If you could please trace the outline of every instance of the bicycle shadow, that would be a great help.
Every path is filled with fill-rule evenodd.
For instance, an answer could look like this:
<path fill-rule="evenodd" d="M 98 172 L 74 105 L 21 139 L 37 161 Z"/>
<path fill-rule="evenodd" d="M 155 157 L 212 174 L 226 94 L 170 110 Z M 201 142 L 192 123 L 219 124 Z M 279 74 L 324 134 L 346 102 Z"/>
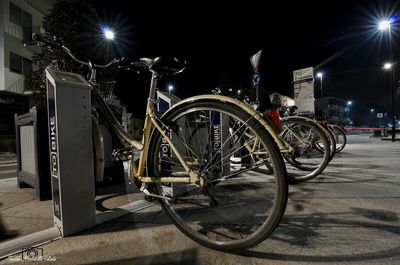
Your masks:
<path fill-rule="evenodd" d="M 396 225 L 383 224 L 379 222 L 391 223 L 399 220 L 398 215 L 394 212 L 376 209 L 365 209 L 352 207 L 350 212 L 335 213 L 335 214 L 316 213 L 286 217 L 281 221 L 280 226 L 268 240 L 276 241 L 286 243 L 293 247 L 297 247 L 302 248 L 311 247 L 316 244 L 324 244 L 327 238 L 320 233 L 318 228 L 329 228 L 334 229 L 335 226 L 350 228 L 360 228 L 373 229 L 380 233 L 390 233 L 400 237 L 400 227 Z M 316 255 L 279 253 L 259 250 L 245 250 L 231 253 L 236 255 L 255 258 L 282 261 L 311 262 L 349 262 L 374 260 L 391 258 L 400 256 L 400 247 L 395 247 L 382 250 L 378 250 L 375 240 L 371 245 L 365 253 L 355 253 L 331 255 Z M 367 221 L 363 220 L 349 220 L 348 217 L 351 214 L 368 219 Z M 363 235 L 357 235 L 359 243 L 363 241 Z M 364 242 L 370 242 L 367 238 Z M 374 246 L 377 250 L 373 252 Z"/>

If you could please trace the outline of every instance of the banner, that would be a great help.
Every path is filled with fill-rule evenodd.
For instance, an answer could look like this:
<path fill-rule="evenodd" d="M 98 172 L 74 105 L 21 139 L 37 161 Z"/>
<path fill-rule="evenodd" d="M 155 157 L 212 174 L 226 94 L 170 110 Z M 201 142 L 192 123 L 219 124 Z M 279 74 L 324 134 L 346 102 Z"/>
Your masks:
<path fill-rule="evenodd" d="M 298 113 L 314 113 L 315 109 L 314 108 L 314 84 L 313 67 L 305 68 L 293 71 L 294 94 L 294 98 L 295 104 L 298 108 Z"/>

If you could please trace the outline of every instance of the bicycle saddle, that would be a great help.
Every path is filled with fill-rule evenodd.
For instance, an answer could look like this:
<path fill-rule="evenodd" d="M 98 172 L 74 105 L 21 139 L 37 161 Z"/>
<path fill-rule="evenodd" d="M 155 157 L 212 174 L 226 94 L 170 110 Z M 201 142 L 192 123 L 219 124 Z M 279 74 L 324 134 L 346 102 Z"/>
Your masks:
<path fill-rule="evenodd" d="M 170 75 L 177 74 L 181 72 L 185 69 L 186 65 L 186 61 L 183 60 L 176 57 L 158 57 L 154 58 L 141 58 L 140 61 L 144 64 L 151 70 L 163 75 Z"/>

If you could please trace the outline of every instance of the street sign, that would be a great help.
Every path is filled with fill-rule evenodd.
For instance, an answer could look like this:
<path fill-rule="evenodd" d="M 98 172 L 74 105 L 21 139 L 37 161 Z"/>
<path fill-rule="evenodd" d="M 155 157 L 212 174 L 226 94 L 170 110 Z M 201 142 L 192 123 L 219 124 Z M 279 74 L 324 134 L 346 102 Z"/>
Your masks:
<path fill-rule="evenodd" d="M 250 61 L 254 71 L 257 72 L 258 72 L 258 67 L 262 51 L 261 49 L 259 52 L 258 52 L 250 58 Z"/>
<path fill-rule="evenodd" d="M 383 113 L 377 113 L 377 118 L 383 118 Z"/>
<path fill-rule="evenodd" d="M 259 73 L 255 72 L 253 75 L 252 80 L 252 84 L 254 88 L 258 87 L 258 86 L 260 83 L 261 78 L 260 77 Z"/>

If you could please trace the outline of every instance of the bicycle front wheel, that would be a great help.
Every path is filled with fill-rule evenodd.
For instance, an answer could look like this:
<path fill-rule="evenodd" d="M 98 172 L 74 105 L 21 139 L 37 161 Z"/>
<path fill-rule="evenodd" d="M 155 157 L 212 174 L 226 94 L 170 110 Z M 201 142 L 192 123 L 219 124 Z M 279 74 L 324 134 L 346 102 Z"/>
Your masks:
<path fill-rule="evenodd" d="M 206 185 L 201 186 L 193 183 L 169 183 L 155 184 L 154 192 L 171 199 L 160 199 L 164 210 L 176 226 L 190 238 L 207 247 L 224 251 L 249 248 L 258 244 L 268 237 L 278 225 L 286 207 L 288 190 L 284 164 L 278 148 L 266 130 L 250 115 L 240 108 L 217 102 L 198 102 L 175 109 L 162 118 L 162 122 L 169 128 L 170 138 L 193 172 L 199 175 Z M 184 175 L 185 170 L 158 131 L 154 131 L 151 140 L 147 167 L 149 175 L 155 177 Z M 257 149 L 252 147 L 256 141 Z M 272 171 L 265 166 L 273 167 Z"/>
<path fill-rule="evenodd" d="M 342 128 L 336 125 L 332 125 L 330 126 L 334 133 L 334 135 L 336 142 L 336 148 L 335 152 L 337 153 L 341 152 L 344 148 L 347 142 L 347 139 L 346 134 Z"/>
<path fill-rule="evenodd" d="M 328 137 L 323 128 L 315 122 L 295 117 L 287 117 L 282 120 L 282 126 L 284 130 L 281 134 L 284 141 L 294 148 L 294 152 L 284 154 L 284 158 L 288 163 L 288 176 L 291 181 L 298 182 L 309 180 L 319 175 L 325 168 L 329 162 L 330 154 L 330 145 Z M 318 150 L 319 147 L 322 151 Z"/>

